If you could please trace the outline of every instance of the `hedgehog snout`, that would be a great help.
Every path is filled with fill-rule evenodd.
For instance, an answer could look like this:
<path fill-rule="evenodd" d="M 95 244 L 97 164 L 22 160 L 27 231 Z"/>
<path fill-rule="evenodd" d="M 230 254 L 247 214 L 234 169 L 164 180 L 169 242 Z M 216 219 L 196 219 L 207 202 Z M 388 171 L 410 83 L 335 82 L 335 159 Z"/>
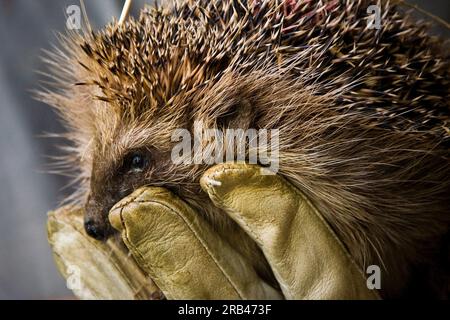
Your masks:
<path fill-rule="evenodd" d="M 107 214 L 112 206 L 113 204 L 109 206 L 105 206 L 91 198 L 89 198 L 85 206 L 85 210 L 84 227 L 87 234 L 93 238 L 97 240 L 105 240 L 113 233 L 112 228 L 109 223 L 107 219 Z"/>
<path fill-rule="evenodd" d="M 104 235 L 104 229 L 100 227 L 91 219 L 87 219 L 84 224 L 85 230 L 88 235 L 98 240 L 103 240 L 105 236 Z"/>

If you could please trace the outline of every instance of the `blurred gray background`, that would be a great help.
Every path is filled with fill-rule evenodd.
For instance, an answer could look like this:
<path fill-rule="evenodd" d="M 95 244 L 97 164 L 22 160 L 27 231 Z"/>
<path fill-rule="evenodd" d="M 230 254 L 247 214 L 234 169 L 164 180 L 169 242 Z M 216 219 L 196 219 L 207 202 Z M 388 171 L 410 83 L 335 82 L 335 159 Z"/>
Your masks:
<path fill-rule="evenodd" d="M 78 5 L 80 0 L 0 0 L 0 299 L 37 299 L 70 298 L 72 294 L 66 289 L 65 282 L 55 269 L 46 238 L 46 212 L 56 207 L 68 191 L 62 188 L 67 182 L 62 177 L 46 174 L 47 155 L 57 155 L 55 147 L 56 141 L 37 137 L 44 132 L 58 132 L 62 130 L 54 113 L 49 107 L 32 99 L 29 90 L 37 88 L 40 77 L 35 71 L 43 69 L 40 58 L 42 48 L 49 48 L 55 41 L 55 31 L 63 31 L 66 23 L 65 9 L 72 4 Z M 119 17 L 123 0 L 85 0 L 89 18 L 94 27 L 100 28 L 114 17 Z M 416 4 L 450 22 L 450 0 L 410 0 L 407 2 Z M 133 7 L 134 15 L 143 4 L 153 1 L 135 1 Z M 441 30 L 437 32 L 443 32 L 448 36 L 450 32 Z"/>

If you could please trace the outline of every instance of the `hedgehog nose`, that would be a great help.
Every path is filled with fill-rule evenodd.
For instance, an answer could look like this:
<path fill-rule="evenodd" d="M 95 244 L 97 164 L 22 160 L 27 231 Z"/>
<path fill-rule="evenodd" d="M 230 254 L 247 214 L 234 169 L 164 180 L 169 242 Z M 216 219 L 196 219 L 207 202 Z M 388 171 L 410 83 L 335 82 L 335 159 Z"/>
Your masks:
<path fill-rule="evenodd" d="M 104 240 L 106 237 L 106 235 L 103 229 L 103 228 L 100 227 L 96 225 L 94 221 L 90 219 L 89 219 L 85 221 L 84 226 L 87 234 L 93 238 L 97 240 Z"/>

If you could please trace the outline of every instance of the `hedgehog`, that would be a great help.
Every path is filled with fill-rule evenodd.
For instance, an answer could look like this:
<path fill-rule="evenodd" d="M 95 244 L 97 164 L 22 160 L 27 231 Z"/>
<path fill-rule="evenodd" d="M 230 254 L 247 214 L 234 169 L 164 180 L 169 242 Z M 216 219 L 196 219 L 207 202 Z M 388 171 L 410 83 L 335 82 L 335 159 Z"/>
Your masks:
<path fill-rule="evenodd" d="M 340 239 L 361 270 L 377 264 L 382 271 L 382 298 L 427 297 L 448 298 L 449 279 L 450 129 L 450 64 L 448 43 L 430 33 L 430 22 L 420 20 L 397 1 L 334 0 L 180 0 L 170 4 L 146 6 L 137 18 L 130 17 L 124 23 L 112 22 L 97 32 L 90 28 L 60 36 L 61 44 L 47 54 L 51 84 L 40 91 L 37 97 L 56 109 L 67 129 L 60 137 L 66 139 L 58 169 L 74 176 L 75 191 L 68 199 L 71 203 L 84 206 L 86 233 L 100 240 L 115 235 L 108 222 L 108 212 L 115 203 L 142 186 L 161 186 L 171 190 L 194 208 L 250 262 L 261 277 L 276 287 L 273 274 L 257 245 L 222 211 L 215 207 L 199 186 L 199 179 L 211 164 L 172 163 L 173 131 L 184 127 L 193 133 L 196 120 L 208 128 L 279 129 L 279 174 L 308 196 Z M 379 29 L 370 25 L 369 5 L 376 5 L 382 14 Z"/>

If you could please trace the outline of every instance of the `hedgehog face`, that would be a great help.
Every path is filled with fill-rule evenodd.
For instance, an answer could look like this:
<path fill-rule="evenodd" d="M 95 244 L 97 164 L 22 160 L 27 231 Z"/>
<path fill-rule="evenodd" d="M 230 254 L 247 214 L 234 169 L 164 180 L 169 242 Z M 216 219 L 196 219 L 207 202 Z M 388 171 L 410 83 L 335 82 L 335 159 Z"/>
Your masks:
<path fill-rule="evenodd" d="M 84 205 L 86 210 L 85 221 L 85 226 L 87 233 L 97 239 L 104 239 L 113 233 L 108 221 L 108 214 L 113 205 L 142 186 L 164 186 L 174 191 L 177 184 L 188 176 L 182 172 L 181 168 L 177 168 L 172 164 L 170 155 L 171 147 L 171 133 L 180 122 L 172 121 L 165 121 L 163 117 L 156 117 L 151 121 L 139 119 L 126 119 L 118 117 L 111 121 L 103 121 L 109 124 L 96 128 L 92 135 L 91 147 L 84 151 L 85 157 L 82 174 L 85 178 L 83 185 L 87 199 Z M 100 111 L 94 115 L 98 118 L 104 115 Z M 102 110 L 111 106 L 101 105 L 98 110 Z"/>
<path fill-rule="evenodd" d="M 151 156 L 149 151 L 145 149 L 131 151 L 125 155 L 123 159 L 116 164 L 108 167 L 106 172 L 104 162 L 100 159 L 94 162 L 91 176 L 90 191 L 85 207 L 86 212 L 85 217 L 85 229 L 88 234 L 96 239 L 101 240 L 106 238 L 110 235 L 112 230 L 107 222 L 107 215 L 112 206 L 121 199 L 131 193 L 136 189 L 146 183 L 146 178 L 149 174 L 151 162 Z"/>

